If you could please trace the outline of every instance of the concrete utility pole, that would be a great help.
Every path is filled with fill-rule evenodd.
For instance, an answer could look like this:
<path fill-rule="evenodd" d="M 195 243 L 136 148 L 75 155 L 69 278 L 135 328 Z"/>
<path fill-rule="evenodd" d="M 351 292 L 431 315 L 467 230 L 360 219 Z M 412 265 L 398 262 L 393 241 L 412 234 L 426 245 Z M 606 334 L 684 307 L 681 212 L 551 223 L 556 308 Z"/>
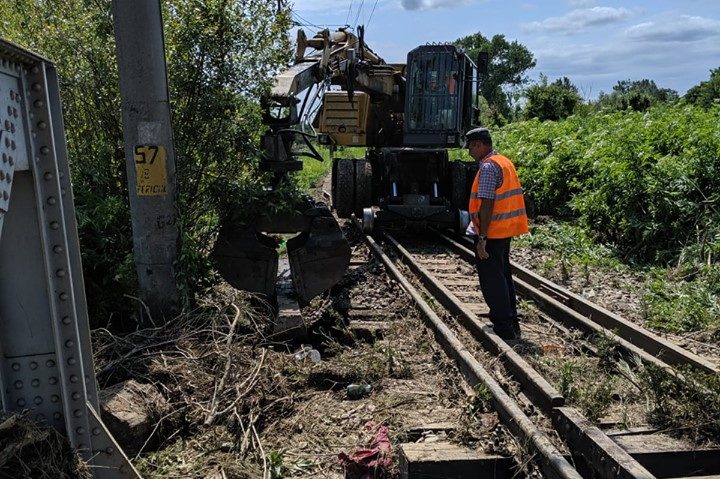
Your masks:
<path fill-rule="evenodd" d="M 147 306 L 154 321 L 168 319 L 177 311 L 178 295 L 173 266 L 177 252 L 178 232 L 175 207 L 176 179 L 175 161 L 168 92 L 161 7 L 159 0 L 112 0 L 122 106 L 125 152 L 133 233 L 133 244 L 141 298 Z"/>

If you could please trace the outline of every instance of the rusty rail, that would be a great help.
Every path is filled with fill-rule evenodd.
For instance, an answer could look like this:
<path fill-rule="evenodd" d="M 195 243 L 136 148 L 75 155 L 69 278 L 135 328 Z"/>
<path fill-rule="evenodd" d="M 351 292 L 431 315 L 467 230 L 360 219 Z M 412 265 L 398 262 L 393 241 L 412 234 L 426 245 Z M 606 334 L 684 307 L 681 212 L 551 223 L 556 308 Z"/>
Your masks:
<path fill-rule="evenodd" d="M 608 334 L 626 351 L 639 357 L 645 361 L 662 367 L 687 365 L 698 371 L 717 374 L 720 370 L 708 360 L 682 348 L 647 330 L 597 305 L 511 261 L 516 287 L 521 294 L 534 300 L 550 312 L 556 319 L 591 334 Z M 441 238 L 457 253 L 470 262 L 475 262 L 471 239 L 465 237 L 458 241 L 438 232 Z"/>
<path fill-rule="evenodd" d="M 423 299 L 418 291 L 400 271 L 377 243 L 370 236 L 364 236 L 365 240 L 374 255 L 381 260 L 391 275 L 397 280 L 413 299 L 448 356 L 454 359 L 470 384 L 485 383 L 493 398 L 493 405 L 504 423 L 512 434 L 528 443 L 538 455 L 540 468 L 550 477 L 581 477 L 580 473 L 561 454 L 546 435 L 523 413 L 521 408 L 471 354 L 466 347 Z M 558 433 L 568 446 L 574 458 L 582 458 L 598 477 L 642 478 L 646 479 L 655 478 L 652 474 L 573 408 L 556 407 L 564 402 L 564 398 L 524 361 L 518 356 L 520 361 L 513 365 L 511 360 L 504 360 L 517 379 L 524 375 L 522 383 L 533 399 L 541 398 L 539 407 L 551 417 Z M 406 249 L 393 238 L 386 235 L 387 240 L 405 257 L 404 263 L 410 267 L 433 296 L 451 312 L 455 312 L 478 340 L 503 356 L 512 357 L 515 353 L 488 328 L 481 325 L 476 316 L 461 305 L 459 301 L 426 271 L 412 259 Z M 548 387 L 526 385 L 535 380 Z"/>

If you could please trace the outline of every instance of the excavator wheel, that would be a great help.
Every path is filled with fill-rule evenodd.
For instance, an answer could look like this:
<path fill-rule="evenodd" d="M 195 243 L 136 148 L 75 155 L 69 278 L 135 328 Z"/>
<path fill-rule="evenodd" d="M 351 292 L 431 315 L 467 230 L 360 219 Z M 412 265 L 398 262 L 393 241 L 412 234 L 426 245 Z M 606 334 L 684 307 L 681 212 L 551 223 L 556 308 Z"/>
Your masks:
<path fill-rule="evenodd" d="M 372 167 L 370 162 L 365 159 L 355 159 L 355 204 L 354 210 L 356 217 L 363 218 L 363 209 L 371 206 L 372 196 Z"/>
<path fill-rule="evenodd" d="M 467 181 L 467 170 L 466 166 L 463 162 L 455 161 L 450 162 L 452 191 L 451 198 L 451 206 L 460 210 L 467 210 L 468 206 L 469 196 Z"/>
<path fill-rule="evenodd" d="M 355 178 L 354 163 L 352 159 L 336 159 L 333 169 L 332 188 L 333 196 L 332 194 L 333 206 L 339 218 L 349 218 L 353 212 L 355 203 L 354 199 L 355 195 Z"/>

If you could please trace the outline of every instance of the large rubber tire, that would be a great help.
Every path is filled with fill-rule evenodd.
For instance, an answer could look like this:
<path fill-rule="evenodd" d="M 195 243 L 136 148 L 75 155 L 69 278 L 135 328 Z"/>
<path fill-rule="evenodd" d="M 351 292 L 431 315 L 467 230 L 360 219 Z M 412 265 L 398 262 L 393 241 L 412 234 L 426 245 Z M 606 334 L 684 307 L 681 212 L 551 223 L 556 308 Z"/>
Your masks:
<path fill-rule="evenodd" d="M 353 212 L 354 208 L 355 186 L 355 177 L 354 164 L 352 159 L 337 159 L 334 169 L 334 175 L 332 188 L 333 192 L 333 206 L 339 218 L 349 218 Z"/>
<path fill-rule="evenodd" d="M 363 159 L 355 159 L 355 204 L 354 211 L 357 218 L 363 218 L 363 209 L 371 206 L 372 198 L 372 167 L 370 161 Z"/>
<path fill-rule="evenodd" d="M 451 176 L 451 185 L 452 189 L 451 200 L 451 205 L 455 208 L 462 210 L 467 210 L 469 201 L 469 187 L 467 183 L 467 170 L 466 165 L 462 162 L 455 161 L 450 162 Z"/>

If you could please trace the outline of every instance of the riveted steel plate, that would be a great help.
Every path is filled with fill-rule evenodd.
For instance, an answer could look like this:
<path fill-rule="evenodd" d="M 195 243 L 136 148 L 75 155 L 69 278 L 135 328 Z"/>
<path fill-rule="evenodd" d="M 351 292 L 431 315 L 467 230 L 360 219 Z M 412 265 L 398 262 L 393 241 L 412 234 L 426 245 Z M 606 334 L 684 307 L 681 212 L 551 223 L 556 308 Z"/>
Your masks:
<path fill-rule="evenodd" d="M 18 72 L 13 72 L 9 66 L 15 64 L 10 64 L 6 61 L 4 65 L 0 61 L 0 234 L 5 214 L 8 210 L 15 171 L 20 168 L 27 169 L 27 161 L 25 135 L 25 129 L 22 120 L 22 91 Z"/>
<path fill-rule="evenodd" d="M 0 40 L 0 214 L 2 218 L 0 233 L 0 394 L 5 411 L 30 411 L 30 417 L 42 424 L 53 426 L 66 435 L 72 444 L 88 461 L 95 478 L 132 478 L 139 477 L 97 416 L 98 406 L 78 238 L 61 113 L 57 74 L 53 65 L 40 57 Z"/>

